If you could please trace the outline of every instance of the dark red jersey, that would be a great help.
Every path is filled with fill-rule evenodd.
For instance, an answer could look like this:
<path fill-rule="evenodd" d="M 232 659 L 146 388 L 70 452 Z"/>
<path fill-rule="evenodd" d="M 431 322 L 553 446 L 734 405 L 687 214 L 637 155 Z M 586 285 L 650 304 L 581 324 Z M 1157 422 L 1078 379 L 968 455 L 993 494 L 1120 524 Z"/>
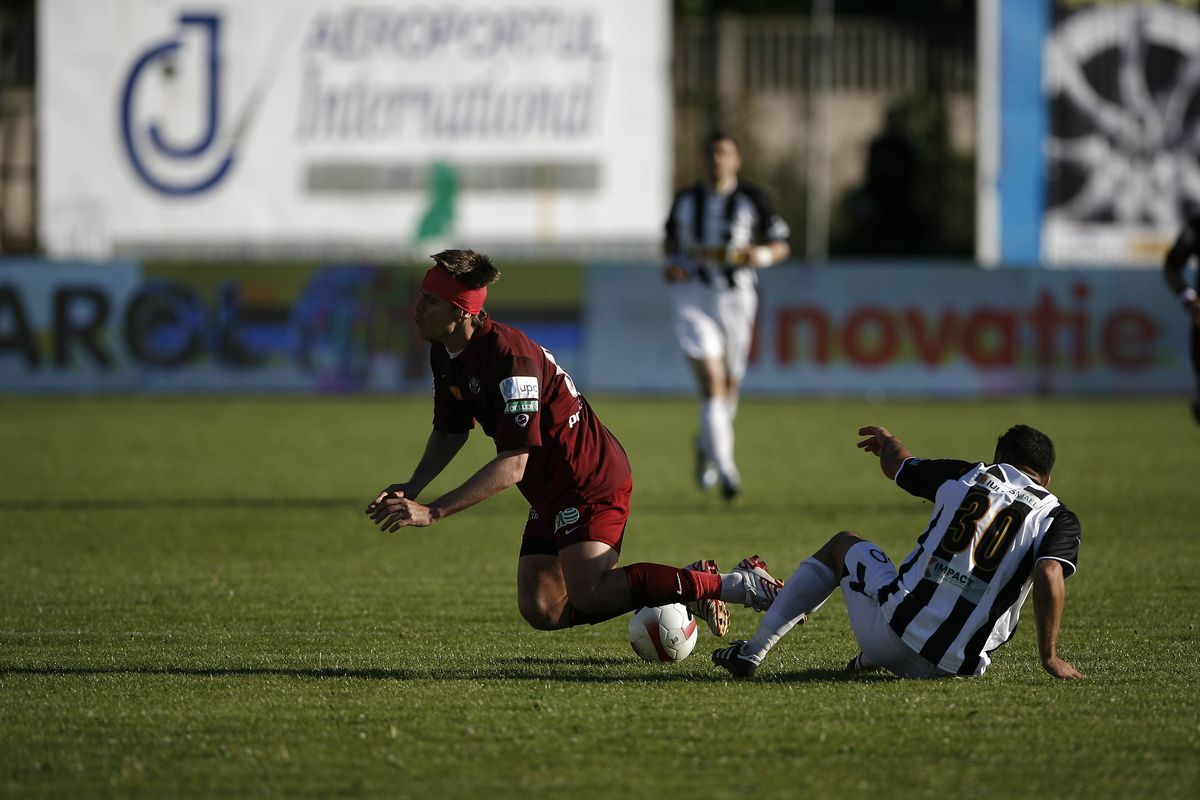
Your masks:
<path fill-rule="evenodd" d="M 485 319 L 462 352 L 452 358 L 442 344 L 432 343 L 430 359 L 434 377 L 434 429 L 452 434 L 469 431 L 477 419 L 486 434 L 495 441 L 497 452 L 528 447 L 529 457 L 519 489 L 539 515 L 554 514 L 561 508 L 602 500 L 621 488 L 630 477 L 630 465 L 622 446 L 596 416 L 567 373 L 555 361 L 551 354 L 516 328 Z"/>

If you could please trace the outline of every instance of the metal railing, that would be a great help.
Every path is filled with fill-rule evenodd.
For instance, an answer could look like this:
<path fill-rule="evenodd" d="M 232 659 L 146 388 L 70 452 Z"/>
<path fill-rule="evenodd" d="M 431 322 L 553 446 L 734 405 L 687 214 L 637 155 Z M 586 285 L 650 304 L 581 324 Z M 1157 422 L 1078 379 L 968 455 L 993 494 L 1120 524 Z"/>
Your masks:
<path fill-rule="evenodd" d="M 806 93 L 810 84 L 810 53 L 813 48 L 813 31 L 807 19 L 792 17 L 745 18 L 721 16 L 712 27 L 703 19 L 677 19 L 675 29 L 673 70 L 676 91 L 684 95 L 699 94 L 726 87 L 748 93 Z M 939 43 L 934 35 L 881 22 L 861 19 L 835 22 L 831 44 L 830 90 L 838 92 L 875 92 L 896 93 L 934 91 L 973 92 L 975 84 L 975 57 L 973 43 Z M 714 56 L 722 74 L 714 75 Z"/>

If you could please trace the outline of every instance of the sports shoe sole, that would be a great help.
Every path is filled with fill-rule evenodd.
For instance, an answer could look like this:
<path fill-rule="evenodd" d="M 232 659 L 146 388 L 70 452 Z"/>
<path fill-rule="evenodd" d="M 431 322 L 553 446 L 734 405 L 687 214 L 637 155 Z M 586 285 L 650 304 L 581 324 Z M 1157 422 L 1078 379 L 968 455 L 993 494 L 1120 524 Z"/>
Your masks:
<path fill-rule="evenodd" d="M 702 599 L 690 602 L 686 605 L 692 611 L 693 615 L 705 621 L 711 633 L 718 638 L 723 637 L 729 630 L 729 613 L 726 604 L 718 599 Z M 687 565 L 684 569 L 719 574 L 719 568 L 714 560 L 700 560 Z"/>

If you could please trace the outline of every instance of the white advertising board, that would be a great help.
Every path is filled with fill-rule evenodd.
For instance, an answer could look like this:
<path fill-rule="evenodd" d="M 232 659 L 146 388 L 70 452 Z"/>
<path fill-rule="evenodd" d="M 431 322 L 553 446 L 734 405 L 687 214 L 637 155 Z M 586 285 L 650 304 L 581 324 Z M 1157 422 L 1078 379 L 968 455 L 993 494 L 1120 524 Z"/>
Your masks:
<path fill-rule="evenodd" d="M 760 300 L 754 346 L 743 387 L 749 394 L 896 396 L 990 396 L 1169 393 L 1191 391 L 1193 379 L 1188 361 L 1187 322 L 1157 273 L 1144 270 L 979 270 L 969 267 L 894 267 L 848 266 L 826 269 L 788 265 L 761 272 Z M 693 391 L 694 380 L 675 341 L 670 308 L 659 270 L 617 266 L 589 268 L 586 291 L 584 378 L 576 379 L 588 391 Z"/>
<path fill-rule="evenodd" d="M 180 0 L 41 0 L 39 7 L 39 234 L 49 256 L 107 258 L 117 255 L 276 257 L 406 255 L 419 239 L 494 249 L 650 252 L 657 246 L 671 184 L 670 8 L 666 0 L 456 0 L 445 4 L 409 1 L 263 0 L 202 4 Z"/>

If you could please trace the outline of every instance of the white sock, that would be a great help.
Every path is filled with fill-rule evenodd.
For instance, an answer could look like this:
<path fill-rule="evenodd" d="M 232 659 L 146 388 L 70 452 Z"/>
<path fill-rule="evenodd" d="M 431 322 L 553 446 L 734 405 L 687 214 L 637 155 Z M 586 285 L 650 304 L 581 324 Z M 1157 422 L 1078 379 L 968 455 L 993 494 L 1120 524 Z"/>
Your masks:
<path fill-rule="evenodd" d="M 739 402 L 739 393 L 734 393 L 726 397 L 726 404 L 730 421 L 736 420 Z"/>
<path fill-rule="evenodd" d="M 758 664 L 775 643 L 792 629 L 805 614 L 812 614 L 820 608 L 839 584 L 832 569 L 814 557 L 810 557 L 800 564 L 781 590 L 769 609 L 765 613 L 753 636 L 742 649 L 742 655 Z"/>
<path fill-rule="evenodd" d="M 729 573 L 722 573 L 720 577 L 722 582 L 720 600 L 727 602 L 731 602 L 739 604 L 744 604 L 746 597 L 746 592 L 743 574 L 738 572 L 731 572 Z"/>
<path fill-rule="evenodd" d="M 702 401 L 700 417 L 701 441 L 707 455 L 715 463 L 720 474 L 729 481 L 740 484 L 740 477 L 734 459 L 734 432 L 726 401 L 722 398 L 708 398 Z"/>

